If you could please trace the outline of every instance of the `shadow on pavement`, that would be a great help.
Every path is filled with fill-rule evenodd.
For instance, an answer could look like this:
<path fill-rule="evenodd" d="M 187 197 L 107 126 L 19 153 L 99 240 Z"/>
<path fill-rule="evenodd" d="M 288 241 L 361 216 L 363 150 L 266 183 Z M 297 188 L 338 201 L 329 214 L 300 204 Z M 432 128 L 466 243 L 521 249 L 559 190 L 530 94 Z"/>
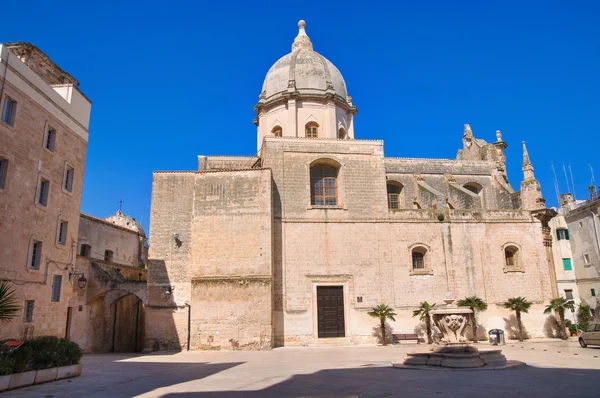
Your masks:
<path fill-rule="evenodd" d="M 323 370 L 312 374 L 297 375 L 285 381 L 264 389 L 255 391 L 237 391 L 170 393 L 162 396 L 166 398 L 188 398 L 195 397 L 212 398 L 247 397 L 251 398 L 276 397 L 338 397 L 427 397 L 434 396 L 451 397 L 482 396 L 488 397 L 525 396 L 529 397 L 540 396 L 597 396 L 597 382 L 600 378 L 600 370 L 559 368 L 538 368 L 529 366 L 524 368 L 498 371 L 438 371 L 399 369 L 383 367 Z"/>

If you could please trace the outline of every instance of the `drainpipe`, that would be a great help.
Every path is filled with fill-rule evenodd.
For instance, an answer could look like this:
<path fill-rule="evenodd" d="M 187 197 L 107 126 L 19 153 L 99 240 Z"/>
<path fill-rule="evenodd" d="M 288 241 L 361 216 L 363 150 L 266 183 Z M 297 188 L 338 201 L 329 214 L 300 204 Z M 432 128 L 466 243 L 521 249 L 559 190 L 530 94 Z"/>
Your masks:
<path fill-rule="evenodd" d="M 191 329 L 191 306 L 190 304 L 186 302 L 184 305 L 188 307 L 188 313 L 187 332 L 187 351 L 190 351 L 190 347 Z"/>

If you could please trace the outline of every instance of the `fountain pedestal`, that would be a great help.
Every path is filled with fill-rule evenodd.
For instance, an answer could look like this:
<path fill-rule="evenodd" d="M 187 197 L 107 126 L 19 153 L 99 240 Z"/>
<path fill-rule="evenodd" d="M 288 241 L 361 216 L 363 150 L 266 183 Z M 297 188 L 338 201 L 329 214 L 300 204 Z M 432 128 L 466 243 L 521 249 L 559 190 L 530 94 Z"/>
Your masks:
<path fill-rule="evenodd" d="M 409 367 L 413 366 L 422 367 L 436 367 L 462 369 L 480 368 L 484 367 L 501 369 L 507 367 L 507 361 L 500 349 L 490 349 L 480 350 L 476 347 L 466 342 L 465 331 L 472 310 L 466 308 L 452 307 L 453 299 L 445 299 L 446 307 L 432 311 L 432 317 L 435 324 L 442 333 L 442 344 L 429 351 L 407 353 L 407 357 L 402 364 L 394 365 L 396 367 Z"/>

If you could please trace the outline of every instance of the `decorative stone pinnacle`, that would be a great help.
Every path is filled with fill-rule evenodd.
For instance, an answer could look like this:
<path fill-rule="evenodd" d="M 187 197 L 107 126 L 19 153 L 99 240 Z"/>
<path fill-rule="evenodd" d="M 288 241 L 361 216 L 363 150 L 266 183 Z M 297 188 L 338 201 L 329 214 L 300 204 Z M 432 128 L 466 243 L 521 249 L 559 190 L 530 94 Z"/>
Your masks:
<path fill-rule="evenodd" d="M 468 136 L 473 137 L 473 133 L 469 124 L 465 124 L 464 127 L 464 136 Z"/>
<path fill-rule="evenodd" d="M 305 30 L 306 26 L 306 22 L 304 20 L 300 20 L 298 23 L 299 32 L 292 45 L 292 52 L 301 49 L 306 49 L 313 50 L 313 46 Z"/>
<path fill-rule="evenodd" d="M 498 142 L 502 142 L 502 134 L 500 130 L 496 130 L 497 143 Z"/>

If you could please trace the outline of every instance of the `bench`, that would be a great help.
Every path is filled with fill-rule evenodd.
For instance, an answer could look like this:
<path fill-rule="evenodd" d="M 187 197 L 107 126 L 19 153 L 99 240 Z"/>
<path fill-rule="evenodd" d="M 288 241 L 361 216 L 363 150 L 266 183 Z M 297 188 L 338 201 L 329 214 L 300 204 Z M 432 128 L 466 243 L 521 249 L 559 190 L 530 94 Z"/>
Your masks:
<path fill-rule="evenodd" d="M 418 345 L 420 343 L 420 339 L 417 334 L 392 334 L 392 335 L 394 342 L 404 341 L 411 340 L 416 340 Z"/>

